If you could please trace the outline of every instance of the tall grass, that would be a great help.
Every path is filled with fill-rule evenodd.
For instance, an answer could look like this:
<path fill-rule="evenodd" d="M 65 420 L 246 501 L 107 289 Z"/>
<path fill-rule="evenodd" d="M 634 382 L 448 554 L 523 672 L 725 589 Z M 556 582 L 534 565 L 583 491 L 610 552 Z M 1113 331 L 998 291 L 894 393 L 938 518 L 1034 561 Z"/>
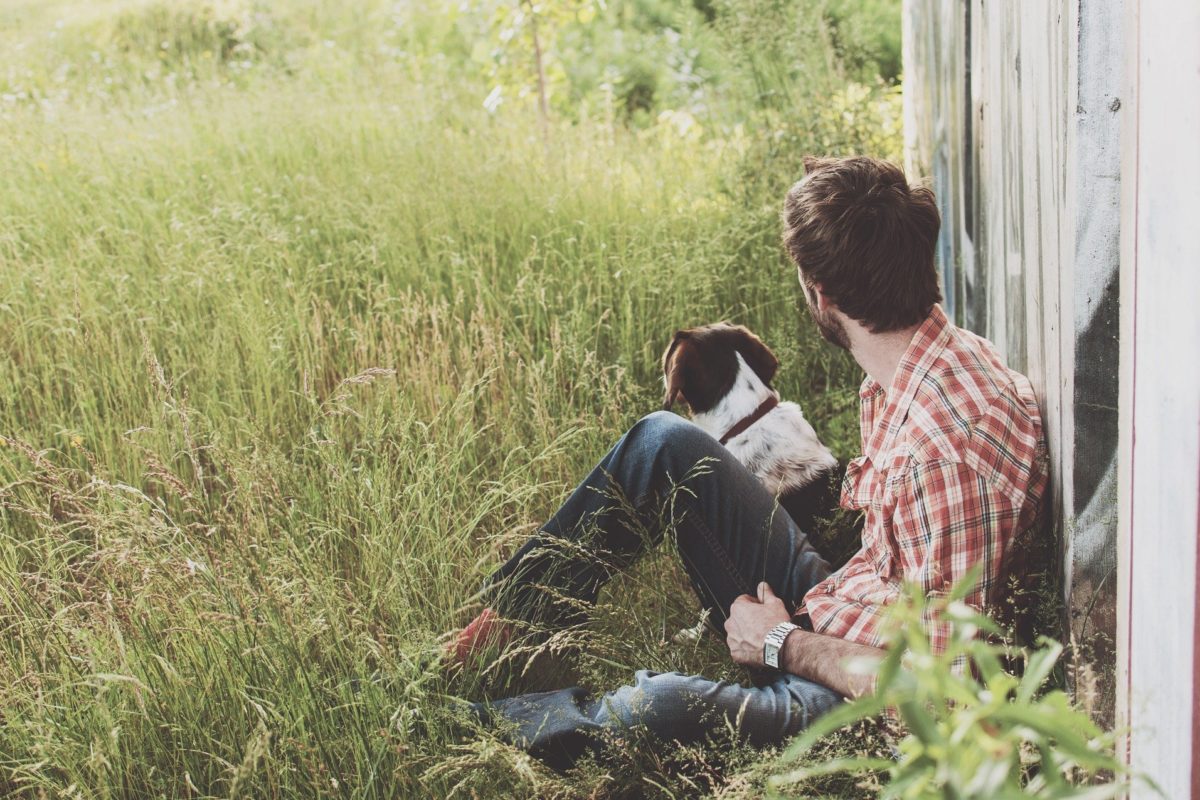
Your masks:
<path fill-rule="evenodd" d="M 681 136 L 668 123 L 635 132 L 610 123 L 559 123 L 547 143 L 520 108 L 493 115 L 479 105 L 487 90 L 457 61 L 412 55 L 404 39 L 439 30 L 438 14 L 303 1 L 277 8 L 131 3 L 10 6 L 0 118 L 0 534 L 0 793 L 31 797 L 674 795 L 710 792 L 737 770 L 704 751 L 629 754 L 630 766 L 556 778 L 490 737 L 456 735 L 453 698 L 536 685 L 540 678 L 490 671 L 453 682 L 421 664 L 443 633 L 461 623 L 480 580 L 549 514 L 622 429 L 658 405 L 657 358 L 675 327 L 728 317 L 757 329 L 781 355 L 780 390 L 802 401 L 823 436 L 845 456 L 856 446 L 855 371 L 844 357 L 816 342 L 777 244 L 777 199 L 754 174 L 782 164 L 774 131 L 717 124 L 704 136 Z M 673 646 L 669 634 L 696 621 L 697 607 L 668 553 L 618 583 L 579 642 L 572 670 L 603 689 L 643 666 L 737 676 L 718 642 Z M 879 136 L 879 100 L 850 91 L 788 121 L 794 149 L 818 149 L 835 128 L 845 150 Z M 847 126 L 839 101 L 866 116 Z"/>

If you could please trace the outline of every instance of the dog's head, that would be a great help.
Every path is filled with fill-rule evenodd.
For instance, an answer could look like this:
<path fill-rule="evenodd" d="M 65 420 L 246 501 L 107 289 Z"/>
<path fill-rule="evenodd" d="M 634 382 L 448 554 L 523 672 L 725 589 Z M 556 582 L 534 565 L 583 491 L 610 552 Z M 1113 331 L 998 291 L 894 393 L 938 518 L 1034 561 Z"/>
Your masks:
<path fill-rule="evenodd" d="M 769 385 L 777 370 L 779 362 L 770 349 L 756 336 L 743 326 L 721 322 L 677 331 L 664 354 L 662 363 L 665 383 L 664 409 L 670 409 L 680 400 L 685 402 L 693 415 L 709 411 L 732 389 L 738 373 L 737 353 L 764 383 Z"/>

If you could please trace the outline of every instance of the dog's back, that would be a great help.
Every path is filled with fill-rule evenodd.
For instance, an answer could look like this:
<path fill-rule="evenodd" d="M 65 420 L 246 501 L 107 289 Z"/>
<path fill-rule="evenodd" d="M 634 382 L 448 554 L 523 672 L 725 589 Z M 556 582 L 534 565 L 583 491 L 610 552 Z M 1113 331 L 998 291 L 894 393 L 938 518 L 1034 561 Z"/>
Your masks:
<path fill-rule="evenodd" d="M 814 518 L 830 511 L 837 502 L 836 477 L 838 463 L 830 451 L 823 445 L 795 402 L 778 402 L 778 394 L 769 386 L 779 362 L 769 348 L 744 327 L 720 323 L 678 332 L 664 355 L 665 408 L 681 399 L 688 404 L 693 421 L 723 443 L 737 459 L 761 480 L 802 530 L 811 530 Z"/>

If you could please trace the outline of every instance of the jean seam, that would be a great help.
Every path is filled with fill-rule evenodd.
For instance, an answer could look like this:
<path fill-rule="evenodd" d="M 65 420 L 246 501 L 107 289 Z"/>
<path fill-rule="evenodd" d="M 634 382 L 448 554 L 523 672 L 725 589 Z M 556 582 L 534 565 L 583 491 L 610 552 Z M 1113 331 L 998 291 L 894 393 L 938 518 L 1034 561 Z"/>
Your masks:
<path fill-rule="evenodd" d="M 735 586 L 747 594 L 751 593 L 749 583 L 744 577 L 731 557 L 728 551 L 719 541 L 705 519 L 697 514 L 697 519 L 693 521 L 703 532 L 712 551 L 718 555 L 717 562 L 724 567 L 729 577 L 733 579 Z M 678 540 L 675 545 L 678 549 Z"/>
<path fill-rule="evenodd" d="M 694 514 L 695 522 L 701 529 L 709 547 L 719 557 L 715 560 L 722 566 L 737 588 L 746 594 L 752 594 L 750 584 L 744 577 L 731 557 L 727 549 L 719 541 L 705 519 L 702 514 Z M 642 508 L 647 496 L 654 493 L 651 489 L 640 493 L 634 504 L 635 509 Z M 682 556 L 682 550 L 679 546 L 677 528 L 676 524 L 675 546 Z M 679 523 L 683 521 L 684 515 L 680 515 Z"/>

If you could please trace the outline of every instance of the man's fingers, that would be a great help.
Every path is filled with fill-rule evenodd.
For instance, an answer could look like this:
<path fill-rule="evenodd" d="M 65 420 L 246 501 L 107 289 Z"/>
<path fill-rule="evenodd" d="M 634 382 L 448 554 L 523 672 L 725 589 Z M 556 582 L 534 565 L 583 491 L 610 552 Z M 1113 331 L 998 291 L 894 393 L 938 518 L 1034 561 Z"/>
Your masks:
<path fill-rule="evenodd" d="M 759 602 L 766 602 L 769 600 L 777 599 L 775 594 L 768 583 L 763 581 L 758 584 L 758 596 Z"/>

